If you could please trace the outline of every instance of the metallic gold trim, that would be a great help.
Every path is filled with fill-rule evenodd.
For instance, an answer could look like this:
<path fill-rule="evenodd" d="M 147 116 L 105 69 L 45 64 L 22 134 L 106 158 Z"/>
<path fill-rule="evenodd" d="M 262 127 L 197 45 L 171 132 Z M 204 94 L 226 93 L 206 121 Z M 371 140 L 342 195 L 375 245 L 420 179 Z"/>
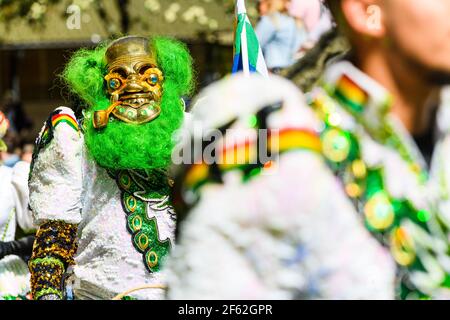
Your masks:
<path fill-rule="evenodd" d="M 156 252 L 152 251 L 148 253 L 147 258 L 147 262 L 149 267 L 151 268 L 155 267 L 158 263 L 158 256 Z M 151 256 L 152 257 L 154 258 L 152 262 Z"/>
<path fill-rule="evenodd" d="M 149 243 L 149 239 L 147 235 L 143 233 L 139 235 L 137 243 L 138 243 L 139 248 L 143 251 L 148 247 Z M 141 243 L 141 239 L 144 238 L 144 243 Z"/>

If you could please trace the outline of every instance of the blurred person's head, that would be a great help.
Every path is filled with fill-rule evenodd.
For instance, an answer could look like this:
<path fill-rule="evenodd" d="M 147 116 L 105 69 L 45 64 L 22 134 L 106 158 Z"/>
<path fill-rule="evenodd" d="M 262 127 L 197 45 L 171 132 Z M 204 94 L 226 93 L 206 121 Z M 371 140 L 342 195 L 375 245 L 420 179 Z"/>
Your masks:
<path fill-rule="evenodd" d="M 291 0 L 288 4 L 288 11 L 291 16 L 303 22 L 309 31 L 313 30 L 318 23 L 320 19 L 321 15 L 321 0 Z"/>
<path fill-rule="evenodd" d="M 8 131 L 9 127 L 9 122 L 5 115 L 0 111 L 0 164 L 12 167 L 17 161 L 14 158 L 14 154 L 9 153 L 16 147 L 11 138 L 15 134 L 10 131 Z"/>
<path fill-rule="evenodd" d="M 366 58 L 375 54 L 382 55 L 391 65 L 400 64 L 406 68 L 418 70 L 416 76 L 421 75 L 425 77 L 427 81 L 438 84 L 450 82 L 450 18 L 450 0 L 391 0 L 387 1 L 379 0 L 327 0 L 341 30 L 348 36 L 355 53 L 356 63 L 364 64 Z"/>
<path fill-rule="evenodd" d="M 267 0 L 267 14 L 270 14 L 278 12 L 285 13 L 287 13 L 288 9 L 288 5 L 290 1 L 291 0 Z"/>
<path fill-rule="evenodd" d="M 8 90 L 3 94 L 2 99 L 2 104 L 7 105 L 12 104 L 14 100 L 14 94 L 12 90 Z"/>
<path fill-rule="evenodd" d="M 444 84 L 450 83 L 450 10 L 450 0 L 388 0 L 327 0 L 339 28 L 349 41 L 352 49 L 351 58 L 355 65 L 386 88 L 394 98 L 391 110 L 401 121 L 407 130 L 413 134 L 423 134 L 430 126 L 432 119 L 431 109 L 439 104 L 439 91 Z"/>
<path fill-rule="evenodd" d="M 269 0 L 258 0 L 257 7 L 259 16 L 263 16 L 267 14 L 269 10 Z"/>
<path fill-rule="evenodd" d="M 23 146 L 22 150 L 21 159 L 23 161 L 30 163 L 32 162 L 32 158 L 34 149 L 34 144 L 30 143 L 25 143 Z"/>

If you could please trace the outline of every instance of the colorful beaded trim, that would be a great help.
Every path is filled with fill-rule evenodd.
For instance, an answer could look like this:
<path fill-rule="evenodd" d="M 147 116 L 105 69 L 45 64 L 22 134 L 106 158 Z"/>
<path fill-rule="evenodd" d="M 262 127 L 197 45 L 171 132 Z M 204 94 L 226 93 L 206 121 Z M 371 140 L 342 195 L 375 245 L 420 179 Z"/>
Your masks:
<path fill-rule="evenodd" d="M 56 294 L 61 300 L 63 296 L 62 280 L 65 269 L 63 264 L 58 258 L 49 258 L 35 259 L 29 262 L 29 266 L 31 274 L 31 287 L 32 295 L 35 300 L 39 300 L 42 296 L 50 294 Z"/>
<path fill-rule="evenodd" d="M 62 277 L 67 267 L 76 263 L 73 258 L 77 250 L 77 226 L 73 224 L 69 224 L 61 221 L 51 221 L 44 224 L 38 229 L 35 242 L 33 248 L 33 253 L 29 263 L 29 267 L 31 274 L 31 286 L 33 298 L 38 299 L 44 295 L 51 294 L 56 294 L 62 298 Z"/>

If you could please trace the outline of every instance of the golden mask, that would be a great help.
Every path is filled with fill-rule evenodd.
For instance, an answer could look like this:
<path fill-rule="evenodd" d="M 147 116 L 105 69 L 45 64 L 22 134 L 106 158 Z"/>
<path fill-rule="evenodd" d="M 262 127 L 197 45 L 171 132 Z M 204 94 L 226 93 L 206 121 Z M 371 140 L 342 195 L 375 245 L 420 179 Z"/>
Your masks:
<path fill-rule="evenodd" d="M 106 58 L 108 73 L 105 77 L 107 89 L 110 96 L 111 105 L 106 110 L 96 111 L 93 119 L 95 128 L 99 129 L 107 126 L 111 112 L 117 118 L 125 122 L 135 124 L 141 124 L 149 122 L 158 117 L 161 111 L 160 104 L 162 93 L 162 83 L 164 79 L 162 71 L 158 67 L 156 61 L 150 49 L 149 42 L 146 38 L 133 36 L 128 36 L 116 40 L 109 45 L 106 52 Z"/>

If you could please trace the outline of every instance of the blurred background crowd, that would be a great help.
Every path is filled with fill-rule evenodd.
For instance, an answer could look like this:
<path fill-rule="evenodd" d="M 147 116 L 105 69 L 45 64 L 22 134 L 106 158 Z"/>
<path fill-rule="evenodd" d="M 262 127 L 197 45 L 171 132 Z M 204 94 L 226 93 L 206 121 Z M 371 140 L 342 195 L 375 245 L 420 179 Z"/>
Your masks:
<path fill-rule="evenodd" d="M 197 91 L 230 72 L 232 64 L 233 50 L 234 1 L 196 0 L 171 1 L 153 0 L 105 1 L 100 0 L 58 1 L 0 1 L 0 111 L 4 112 L 10 123 L 10 128 L 5 139 L 9 151 L 0 154 L 4 165 L 11 167 L 21 159 L 30 162 L 34 140 L 50 111 L 59 105 L 75 106 L 76 102 L 63 87 L 58 76 L 72 52 L 81 47 L 92 47 L 105 40 L 124 34 L 155 35 L 167 35 L 176 37 L 187 43 L 194 59 L 197 76 Z M 269 69 L 276 73 L 292 64 L 314 45 L 321 35 L 331 27 L 331 17 L 320 0 L 250 0 L 246 2 L 249 16 L 255 27 Z"/>

